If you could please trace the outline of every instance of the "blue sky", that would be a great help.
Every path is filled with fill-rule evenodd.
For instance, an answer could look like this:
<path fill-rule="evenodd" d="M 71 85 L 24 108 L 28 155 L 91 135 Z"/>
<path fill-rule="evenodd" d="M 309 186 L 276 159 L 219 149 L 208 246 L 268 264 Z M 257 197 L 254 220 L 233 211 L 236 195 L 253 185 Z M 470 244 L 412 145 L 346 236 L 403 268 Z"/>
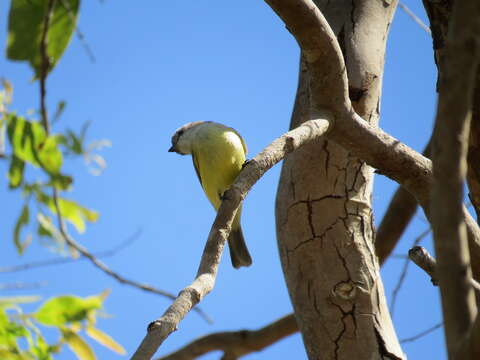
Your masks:
<path fill-rule="evenodd" d="M 113 269 L 126 276 L 176 293 L 193 279 L 214 214 L 199 185 L 189 158 L 168 153 L 171 135 L 177 127 L 189 121 L 206 120 L 221 122 L 237 129 L 248 143 L 250 158 L 288 129 L 297 80 L 298 46 L 277 17 L 263 1 L 177 1 L 173 2 L 143 1 L 135 7 L 130 2 L 89 0 L 81 3 L 79 26 L 95 56 L 96 63 L 90 61 L 80 41 L 74 39 L 48 80 L 48 106 L 52 114 L 59 100 L 67 101 L 66 111 L 52 130 L 79 129 L 84 122 L 91 121 L 88 141 L 109 138 L 113 147 L 100 151 L 109 164 L 102 176 L 91 176 L 81 160 L 71 160 L 64 166 L 75 178 L 73 191 L 66 196 L 100 212 L 100 219 L 81 236 L 72 229 L 72 234 L 93 252 L 113 248 L 141 227 L 141 236 L 127 249 L 104 261 Z M 235 271 L 226 255 L 221 265 L 215 289 L 200 305 L 216 322 L 210 326 L 192 311 L 158 352 L 164 354 L 209 332 L 260 327 L 290 312 L 291 306 L 283 279 L 275 239 L 274 202 L 280 167 L 277 165 L 263 177 L 249 194 L 244 204 L 243 230 L 255 263 L 251 268 Z M 436 74 L 429 36 L 399 9 L 392 24 L 387 53 L 381 123 L 382 128 L 420 152 L 430 135 L 434 115 Z M 105 304 L 106 310 L 112 317 L 99 320 L 98 326 L 113 336 L 131 353 L 143 337 L 148 323 L 162 314 L 169 304 L 169 300 L 119 284 L 84 260 L 71 264 L 0 275 L 0 284 L 16 281 L 47 281 L 43 288 L 14 294 L 38 294 L 45 298 L 61 294 L 92 295 L 111 288 L 111 293 Z M 438 292 L 424 275 L 411 265 L 407 280 L 399 295 L 394 322 L 400 338 L 409 337 L 441 321 Z M 0 191 L 4 212 L 0 218 L 1 266 L 56 257 L 35 240 L 22 258 L 16 254 L 12 239 L 12 230 L 22 204 L 20 193 L 7 191 L 7 182 L 4 175 Z M 14 101 L 10 108 L 22 114 L 39 107 L 38 84 L 31 82 L 32 72 L 26 64 L 9 62 L 2 56 L 0 60 L 0 74 L 14 85 Z M 245 359 L 306 359 L 300 336 L 296 334 L 259 353 L 249 355 Z M 438 330 L 428 336 L 402 347 L 411 359 L 428 357 L 445 358 L 443 332 Z M 374 196 L 375 218 L 378 225 L 396 184 L 377 175 Z M 405 253 L 416 236 L 429 226 L 419 212 L 395 253 Z M 391 258 L 382 271 L 389 302 L 403 261 Z M 0 42 L 5 45 L 9 2 L 0 3 Z M 120 357 L 99 346 L 94 346 L 99 359 L 115 359 Z M 425 20 L 425 14 L 419 2 L 409 0 L 404 3 Z M 57 358 L 70 360 L 74 355 L 66 349 Z M 0 172 L 5 175 L 8 166 L 0 161 Z M 204 359 L 218 359 L 218 352 Z M 429 238 L 424 244 L 432 248 Z"/>

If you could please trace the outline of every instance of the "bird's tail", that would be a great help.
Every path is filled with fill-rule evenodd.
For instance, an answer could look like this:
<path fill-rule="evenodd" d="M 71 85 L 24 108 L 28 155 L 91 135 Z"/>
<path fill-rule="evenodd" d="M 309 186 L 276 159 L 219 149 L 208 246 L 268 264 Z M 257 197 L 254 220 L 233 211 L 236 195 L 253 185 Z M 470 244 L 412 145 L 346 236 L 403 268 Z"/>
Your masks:
<path fill-rule="evenodd" d="M 237 226 L 233 226 L 230 234 L 228 240 L 229 247 L 231 260 L 233 267 L 237 269 L 243 266 L 247 267 L 252 264 L 252 260 L 245 242 L 240 224 Z"/>

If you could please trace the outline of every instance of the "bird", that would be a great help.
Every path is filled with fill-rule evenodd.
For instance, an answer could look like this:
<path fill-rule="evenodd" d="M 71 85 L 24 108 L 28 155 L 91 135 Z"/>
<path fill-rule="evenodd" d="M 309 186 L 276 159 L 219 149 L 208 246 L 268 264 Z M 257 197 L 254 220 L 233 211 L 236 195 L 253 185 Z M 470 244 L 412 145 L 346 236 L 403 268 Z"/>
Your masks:
<path fill-rule="evenodd" d="M 247 147 L 241 135 L 235 130 L 222 124 L 210 121 L 198 121 L 188 123 L 177 129 L 171 139 L 172 145 L 168 151 L 177 153 L 181 155 L 191 155 L 196 174 L 205 193 L 210 202 L 217 212 L 221 204 L 224 192 L 230 187 L 242 169 L 246 159 Z M 232 266 L 237 269 L 241 267 L 249 267 L 252 263 L 252 259 L 246 245 L 241 226 L 241 206 L 240 206 L 233 221 L 231 230 L 228 240 L 229 249 Z"/>

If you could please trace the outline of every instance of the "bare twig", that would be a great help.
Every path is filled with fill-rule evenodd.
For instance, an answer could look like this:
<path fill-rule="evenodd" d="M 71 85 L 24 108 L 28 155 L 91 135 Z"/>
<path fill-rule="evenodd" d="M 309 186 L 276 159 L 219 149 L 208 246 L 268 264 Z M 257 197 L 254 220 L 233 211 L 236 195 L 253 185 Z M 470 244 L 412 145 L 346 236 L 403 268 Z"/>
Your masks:
<path fill-rule="evenodd" d="M 88 259 L 82 256 L 82 257 L 76 258 L 69 257 L 61 258 L 57 258 L 48 260 L 38 261 L 23 264 L 4 267 L 0 267 L 0 273 L 9 273 L 22 271 L 42 267 L 72 263 L 80 260 L 84 260 Z M 103 258 L 110 257 L 115 255 L 130 245 L 139 237 L 141 233 L 141 229 L 138 229 L 137 231 L 122 242 L 114 247 L 110 249 L 103 251 L 92 253 L 93 256 L 97 258 Z"/>
<path fill-rule="evenodd" d="M 443 326 L 443 323 L 438 323 L 432 327 L 425 330 L 413 336 L 406 338 L 400 340 L 400 343 L 404 343 L 411 342 L 415 341 L 423 337 L 440 328 Z"/>
<path fill-rule="evenodd" d="M 67 244 L 79 252 L 83 256 L 91 261 L 95 266 L 108 275 L 112 277 L 121 283 L 129 285 L 145 291 L 166 297 L 172 300 L 176 298 L 173 294 L 156 288 L 147 284 L 143 284 L 133 280 L 124 277 L 115 272 L 99 260 L 85 248 L 78 243 L 68 234 L 66 225 L 59 207 L 58 194 L 58 189 L 54 186 L 52 197 L 57 215 L 60 233 Z M 55 0 L 49 0 L 48 9 L 46 13 L 44 21 L 40 51 L 42 61 L 40 79 L 40 103 L 42 122 L 46 133 L 49 135 L 50 129 L 46 107 L 46 80 L 48 75 L 49 61 L 47 52 L 48 44 L 48 35 L 50 20 Z M 199 308 L 193 309 L 203 318 L 208 322 L 212 324 L 212 320 Z"/>
<path fill-rule="evenodd" d="M 431 31 L 429 27 L 411 10 L 402 2 L 399 2 L 398 5 L 412 20 L 416 23 L 426 32 L 430 35 L 431 35 Z"/>
<path fill-rule="evenodd" d="M 274 165 L 283 159 L 287 154 L 325 134 L 328 129 L 328 122 L 324 120 L 310 120 L 283 135 L 275 140 L 260 153 L 248 162 L 225 195 L 210 232 L 195 279 L 191 284 L 182 290 L 177 298 L 161 317 L 149 325 L 148 332 L 131 359 L 150 359 L 164 341 L 177 327 L 186 314 L 213 289 L 220 260 L 226 240 L 231 229 L 231 225 L 239 205 L 250 189 L 262 175 Z"/>
<path fill-rule="evenodd" d="M 395 307 L 398 294 L 402 286 L 407 274 L 408 269 L 410 262 L 408 256 L 404 261 L 404 263 L 400 276 L 396 285 L 392 293 L 392 298 L 390 307 L 390 311 L 393 318 L 393 315 L 395 311 Z M 432 229 L 428 228 L 418 236 L 415 239 L 412 245 L 412 247 L 414 247 L 418 245 L 429 233 L 430 235 L 431 230 Z"/>
<path fill-rule="evenodd" d="M 257 330 L 241 330 L 237 331 L 213 333 L 209 335 L 199 338 L 177 351 L 168 355 L 159 358 L 156 360 L 185 360 L 194 359 L 212 351 L 220 350 L 224 352 L 223 359 L 235 359 L 248 354 L 259 351 L 284 338 L 298 331 L 298 327 L 295 318 L 293 314 L 289 314 L 262 328 Z"/>
<path fill-rule="evenodd" d="M 436 265 L 436 261 L 424 247 L 418 246 L 414 246 L 409 250 L 408 254 L 410 259 L 419 267 L 427 273 L 430 277 L 433 285 L 438 286 L 438 279 L 435 273 Z"/>
<path fill-rule="evenodd" d="M 437 265 L 436 261 L 424 247 L 418 246 L 413 246 L 409 251 L 409 258 L 419 267 L 427 273 L 430 277 L 433 285 L 438 286 L 439 282 L 438 277 L 436 273 Z M 480 284 L 474 279 L 470 277 L 470 283 L 473 288 L 480 294 Z"/>

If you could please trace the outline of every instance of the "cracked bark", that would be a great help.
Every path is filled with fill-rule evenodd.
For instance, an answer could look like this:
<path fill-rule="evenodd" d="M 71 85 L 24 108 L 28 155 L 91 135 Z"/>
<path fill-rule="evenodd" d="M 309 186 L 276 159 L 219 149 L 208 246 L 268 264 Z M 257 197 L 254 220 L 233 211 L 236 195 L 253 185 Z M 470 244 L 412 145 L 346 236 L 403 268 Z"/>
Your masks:
<path fill-rule="evenodd" d="M 393 328 L 386 303 L 373 243 L 374 233 L 372 225 L 371 193 L 373 182 L 373 169 L 335 143 L 323 138 L 294 152 L 284 161 L 276 201 L 277 238 L 283 269 L 300 330 L 310 359 L 404 359 Z M 372 125 L 376 125 L 379 118 L 379 104 L 383 71 L 385 43 L 396 2 L 349 1 L 343 0 L 334 2 L 320 1 L 315 2 L 327 19 L 338 39 L 345 59 L 349 81 L 349 94 L 355 111 Z M 290 128 L 294 128 L 300 124 L 312 118 L 313 108 L 310 97 L 310 88 L 320 86 L 310 75 L 305 62 L 301 61 L 299 83 Z"/>

